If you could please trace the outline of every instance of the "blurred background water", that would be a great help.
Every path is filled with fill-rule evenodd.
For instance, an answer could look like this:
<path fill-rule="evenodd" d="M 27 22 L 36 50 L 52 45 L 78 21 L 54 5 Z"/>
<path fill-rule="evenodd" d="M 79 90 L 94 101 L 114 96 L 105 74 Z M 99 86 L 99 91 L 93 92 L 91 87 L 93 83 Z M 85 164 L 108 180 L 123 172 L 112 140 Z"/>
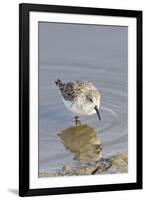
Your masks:
<path fill-rule="evenodd" d="M 60 169 L 65 165 L 74 166 L 80 165 L 82 161 L 90 160 L 98 159 L 98 155 L 101 149 L 97 149 L 97 145 L 101 143 L 102 149 L 102 154 L 105 158 L 119 152 L 127 152 L 128 148 L 128 111 L 128 52 L 128 27 L 107 26 L 51 23 L 46 23 L 40 22 L 39 25 L 39 172 L 54 172 Z M 81 117 L 82 124 L 88 127 L 88 131 L 85 130 L 86 138 L 83 133 L 85 127 L 73 136 L 74 127 L 73 114 L 69 111 L 67 109 L 62 102 L 57 88 L 54 81 L 58 78 L 65 82 L 77 80 L 88 80 L 94 83 L 101 94 L 101 104 L 100 109 L 101 121 L 99 121 L 97 115 L 87 116 Z M 90 145 L 86 142 L 81 142 L 89 140 Z"/>

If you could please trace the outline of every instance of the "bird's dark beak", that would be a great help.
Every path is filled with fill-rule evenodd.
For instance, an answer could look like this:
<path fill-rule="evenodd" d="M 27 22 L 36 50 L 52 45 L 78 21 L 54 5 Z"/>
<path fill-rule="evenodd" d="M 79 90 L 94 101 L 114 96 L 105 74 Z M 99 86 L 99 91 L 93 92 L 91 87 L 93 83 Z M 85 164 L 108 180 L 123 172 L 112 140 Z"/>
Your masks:
<path fill-rule="evenodd" d="M 95 109 L 99 119 L 100 121 L 101 119 L 98 108 L 97 107 L 96 105 L 95 108 L 93 109 Z"/>

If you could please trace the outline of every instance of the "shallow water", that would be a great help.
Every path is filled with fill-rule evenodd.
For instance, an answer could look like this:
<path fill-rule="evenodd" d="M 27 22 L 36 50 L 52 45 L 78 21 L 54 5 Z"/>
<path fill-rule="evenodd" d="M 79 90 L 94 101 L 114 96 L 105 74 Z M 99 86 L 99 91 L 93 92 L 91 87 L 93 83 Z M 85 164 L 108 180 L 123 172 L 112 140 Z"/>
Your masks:
<path fill-rule="evenodd" d="M 86 148 L 77 149 L 78 145 L 75 140 L 86 141 L 86 136 L 88 141 L 93 141 L 101 143 L 102 149 L 102 154 L 105 158 L 119 152 L 126 152 L 128 148 L 127 144 L 128 142 L 127 111 L 128 107 L 127 84 L 127 32 L 127 27 L 93 26 L 68 25 L 64 24 L 40 23 L 39 26 L 39 172 L 53 172 L 63 168 L 63 166 L 76 166 L 81 165 L 83 161 L 92 161 L 98 159 L 98 155 L 99 151 L 96 152 L 91 142 L 88 142 L 92 145 L 87 145 L 87 143 L 82 143 Z M 82 140 L 80 133 L 84 131 L 84 128 L 75 136 L 71 133 L 74 131 L 74 125 L 73 114 L 69 111 L 67 109 L 62 102 L 57 88 L 54 82 L 58 78 L 65 82 L 75 80 L 88 80 L 93 82 L 101 94 L 101 104 L 100 109 L 101 121 L 99 121 L 97 115 L 87 116 L 81 117 L 82 124 L 87 126 L 90 130 Z"/>

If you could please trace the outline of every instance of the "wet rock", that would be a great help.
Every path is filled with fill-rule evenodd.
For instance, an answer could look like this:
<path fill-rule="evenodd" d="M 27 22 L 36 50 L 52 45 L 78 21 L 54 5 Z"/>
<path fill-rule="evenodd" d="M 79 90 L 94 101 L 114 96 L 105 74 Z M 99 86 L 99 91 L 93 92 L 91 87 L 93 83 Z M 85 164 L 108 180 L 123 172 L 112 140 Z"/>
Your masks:
<path fill-rule="evenodd" d="M 121 154 L 119 153 L 111 159 L 112 164 L 112 168 L 118 171 L 116 172 L 118 173 L 124 173 L 128 172 L 128 157 L 126 153 Z"/>
<path fill-rule="evenodd" d="M 65 166 L 60 171 L 55 173 L 51 173 L 43 172 L 39 173 L 39 177 L 43 177 L 60 176 L 66 176 L 81 175 L 85 175 L 102 174 L 110 174 L 123 173 L 127 173 L 128 171 L 128 157 L 127 153 L 119 153 L 109 158 L 102 158 L 96 162 L 88 163 L 88 165 L 75 167 Z"/>

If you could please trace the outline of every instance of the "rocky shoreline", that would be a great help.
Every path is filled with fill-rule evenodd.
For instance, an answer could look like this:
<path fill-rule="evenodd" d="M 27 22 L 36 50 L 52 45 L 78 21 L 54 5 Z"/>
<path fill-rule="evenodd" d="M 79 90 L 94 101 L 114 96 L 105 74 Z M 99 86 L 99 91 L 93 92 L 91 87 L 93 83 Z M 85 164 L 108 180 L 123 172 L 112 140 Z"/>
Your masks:
<path fill-rule="evenodd" d="M 62 170 L 61 170 L 58 172 L 53 173 L 45 172 L 41 172 L 39 173 L 39 177 L 46 177 L 63 176 L 68 176 L 81 175 L 85 175 L 102 174 L 113 174 L 124 173 L 128 173 L 128 154 L 126 153 L 119 153 L 115 155 L 108 158 L 102 158 L 99 160 L 95 162 L 90 163 L 90 165 L 88 162 L 88 165 L 77 167 L 63 166 Z"/>

